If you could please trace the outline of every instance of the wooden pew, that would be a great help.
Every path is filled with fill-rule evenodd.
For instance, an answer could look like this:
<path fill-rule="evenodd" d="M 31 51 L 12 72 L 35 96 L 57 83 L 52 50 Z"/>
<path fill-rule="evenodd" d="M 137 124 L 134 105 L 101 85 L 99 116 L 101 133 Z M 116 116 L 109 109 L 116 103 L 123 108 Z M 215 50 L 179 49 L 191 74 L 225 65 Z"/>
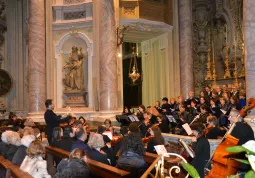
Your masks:
<path fill-rule="evenodd" d="M 22 171 L 18 166 L 12 164 L 11 161 L 10 161 L 6 159 L 1 155 L 0 156 L 0 167 L 4 168 L 6 171 L 6 178 L 11 178 L 9 177 L 16 178 L 34 178 L 31 175 L 26 172 Z"/>
<path fill-rule="evenodd" d="M 130 173 L 126 171 L 119 169 L 115 167 L 111 166 L 95 161 L 96 160 L 87 159 L 87 163 L 88 167 L 92 170 L 92 172 L 98 176 L 102 177 L 113 178 L 117 178 L 128 177 L 128 176 Z M 47 146 L 46 149 L 46 153 L 55 157 L 63 159 L 64 158 L 68 158 L 70 153 L 70 152 L 54 147 L 50 146 Z"/>

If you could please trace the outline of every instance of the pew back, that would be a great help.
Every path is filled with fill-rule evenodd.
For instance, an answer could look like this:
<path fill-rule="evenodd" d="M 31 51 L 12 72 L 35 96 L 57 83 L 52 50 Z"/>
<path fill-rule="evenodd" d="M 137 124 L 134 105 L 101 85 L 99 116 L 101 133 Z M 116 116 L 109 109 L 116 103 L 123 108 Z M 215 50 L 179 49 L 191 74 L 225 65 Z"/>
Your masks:
<path fill-rule="evenodd" d="M 6 178 L 11 178 L 9 177 L 16 178 L 34 178 L 31 175 L 21 170 L 20 169 L 18 166 L 12 164 L 9 160 L 5 159 L 1 154 L 0 157 L 0 167 L 4 168 L 6 171 Z"/>
<path fill-rule="evenodd" d="M 95 160 L 87 159 L 87 164 L 88 166 L 92 171 L 95 174 L 102 177 L 113 178 L 117 178 L 128 177 L 129 173 L 129 172 L 113 167 L 96 161 Z M 53 157 L 62 158 L 60 159 L 67 158 L 68 158 L 70 152 L 63 150 L 62 149 L 50 146 L 47 146 L 46 149 L 46 153 L 52 155 Z"/>

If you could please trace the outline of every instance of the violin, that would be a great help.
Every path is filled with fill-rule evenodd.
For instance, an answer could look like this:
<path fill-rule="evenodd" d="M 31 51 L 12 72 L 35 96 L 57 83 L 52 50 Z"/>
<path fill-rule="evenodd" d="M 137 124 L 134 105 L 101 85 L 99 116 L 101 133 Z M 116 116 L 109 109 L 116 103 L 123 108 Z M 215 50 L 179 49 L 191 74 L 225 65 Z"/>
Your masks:
<path fill-rule="evenodd" d="M 205 168 L 207 168 L 211 160 L 213 161 L 213 166 L 208 175 L 205 176 L 205 178 L 215 178 L 215 177 L 219 178 L 223 178 L 227 177 L 231 175 L 235 175 L 237 173 L 238 169 L 240 166 L 239 162 L 236 161 L 230 158 L 235 154 L 230 153 L 226 151 L 226 148 L 238 145 L 239 140 L 236 138 L 230 135 L 235 126 L 235 122 L 223 138 L 222 141 L 217 147 L 213 155 L 209 161 L 208 162 Z M 238 117 L 244 117 L 249 111 L 255 107 L 255 98 L 250 98 L 247 103 L 249 104 L 243 108 L 239 113 Z"/>

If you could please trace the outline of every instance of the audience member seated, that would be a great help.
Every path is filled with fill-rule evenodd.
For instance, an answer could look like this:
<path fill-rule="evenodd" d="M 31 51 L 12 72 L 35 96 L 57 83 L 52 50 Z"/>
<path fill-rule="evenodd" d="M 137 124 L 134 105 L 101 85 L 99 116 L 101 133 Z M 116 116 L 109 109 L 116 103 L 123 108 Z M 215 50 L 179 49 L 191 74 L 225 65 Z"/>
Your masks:
<path fill-rule="evenodd" d="M 104 122 L 105 128 L 106 126 L 106 131 L 110 131 L 112 134 L 113 136 L 114 134 L 114 128 L 111 124 L 111 120 L 110 119 L 106 119 Z"/>
<path fill-rule="evenodd" d="M 97 132 L 98 134 L 102 135 L 105 145 L 106 144 L 110 142 L 111 142 L 111 140 L 108 136 L 103 134 L 106 130 L 106 127 L 102 125 L 100 125 L 99 127 L 98 125 Z"/>
<path fill-rule="evenodd" d="M 165 141 L 158 126 L 154 125 L 155 126 L 152 126 L 149 130 L 151 136 L 153 136 L 153 138 L 148 141 L 147 147 L 146 151 L 148 152 L 157 154 L 155 149 L 154 146 L 161 145 L 165 145 Z"/>
<path fill-rule="evenodd" d="M 124 110 L 122 114 L 123 115 L 128 115 L 126 116 L 131 115 L 132 115 L 132 114 L 129 107 L 126 106 L 125 105 Z"/>
<path fill-rule="evenodd" d="M 53 130 L 51 143 L 53 144 L 51 145 L 59 148 L 59 141 L 61 141 L 63 135 L 63 131 L 61 127 L 55 127 Z"/>
<path fill-rule="evenodd" d="M 15 165 L 20 166 L 27 154 L 26 149 L 27 151 L 27 149 L 30 145 L 36 138 L 34 135 L 34 130 L 30 127 L 25 127 L 23 131 L 23 137 L 21 139 L 21 144 L 18 148 L 12 160 L 12 163 Z"/>
<path fill-rule="evenodd" d="M 143 158 L 144 152 L 144 147 L 143 143 L 139 134 L 135 133 L 129 133 L 123 140 L 120 151 L 120 156 L 118 160 L 117 161 L 117 167 L 124 170 L 128 171 L 131 173 L 130 177 L 132 177 L 137 178 L 141 176 L 147 168 L 147 165 Z"/>
<path fill-rule="evenodd" d="M 43 159 L 45 155 L 45 150 L 40 141 L 33 141 L 30 145 L 27 150 L 27 155 L 23 161 L 20 167 L 21 170 L 28 173 L 35 178 L 49 178 L 52 177 L 48 174 L 47 169 L 47 162 L 44 160 Z"/>
<path fill-rule="evenodd" d="M 128 127 L 124 126 L 122 128 L 121 126 L 120 132 L 122 137 L 119 139 L 114 147 L 114 153 L 115 157 L 119 155 L 119 151 L 123 140 L 125 136 L 126 137 L 127 136 L 129 131 Z"/>
<path fill-rule="evenodd" d="M 89 178 L 90 176 L 90 171 L 86 164 L 86 160 L 87 160 L 86 156 L 86 152 L 84 150 L 77 148 L 70 153 L 69 158 L 70 159 L 64 159 L 61 161 L 57 167 L 57 174 L 53 177 L 58 178 L 80 178 L 84 177 L 85 178 Z"/>
<path fill-rule="evenodd" d="M 102 163 L 110 165 L 110 159 L 108 160 L 107 154 L 105 152 L 101 151 L 101 149 L 104 145 L 104 143 L 102 135 L 95 133 L 97 134 L 93 134 L 90 138 L 88 142 L 88 147 L 89 145 L 90 149 L 87 153 L 88 157 L 91 159 L 95 160 L 99 162 L 103 162 Z"/>
<path fill-rule="evenodd" d="M 57 142 L 55 146 L 62 149 L 67 151 L 70 152 L 72 147 L 72 143 L 75 141 L 73 137 L 74 137 L 74 133 L 73 132 L 72 127 L 68 126 L 64 128 L 63 133 L 63 138 Z"/>
<path fill-rule="evenodd" d="M 208 125 L 205 132 L 207 140 L 208 139 L 218 139 L 219 137 L 223 137 L 226 131 L 222 129 L 221 130 L 219 126 L 218 128 L 218 119 L 214 116 L 208 116 L 207 119 L 207 123 Z"/>
<path fill-rule="evenodd" d="M 203 133 L 205 128 L 204 129 L 204 125 L 201 123 L 194 123 L 190 125 L 192 131 L 194 135 L 194 137 L 192 137 L 192 148 L 195 154 L 195 156 L 192 161 L 192 165 L 195 167 L 198 172 L 200 176 L 200 178 L 204 178 L 204 168 L 207 162 L 210 158 L 210 146 L 209 142 Z"/>
<path fill-rule="evenodd" d="M 87 136 L 86 132 L 83 127 L 80 127 L 76 129 L 75 132 L 75 136 L 77 140 L 74 141 L 72 145 L 71 151 L 75 149 L 75 148 L 79 148 L 85 150 L 87 152 L 89 151 L 89 147 L 85 144 L 85 139 L 86 141 Z"/>
<path fill-rule="evenodd" d="M 20 136 L 17 132 L 11 131 L 4 131 L 6 132 L 2 133 L 1 140 L 2 138 L 2 142 L 0 146 L 0 154 L 4 156 L 7 159 L 11 161 L 13 160 L 14 155 L 18 149 L 21 144 Z"/>

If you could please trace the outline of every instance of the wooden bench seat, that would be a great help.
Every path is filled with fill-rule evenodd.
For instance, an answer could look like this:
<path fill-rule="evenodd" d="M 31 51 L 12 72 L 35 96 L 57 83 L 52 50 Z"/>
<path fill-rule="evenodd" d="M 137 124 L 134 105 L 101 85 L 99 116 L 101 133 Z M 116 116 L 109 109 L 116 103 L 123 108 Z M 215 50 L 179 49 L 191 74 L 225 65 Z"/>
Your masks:
<path fill-rule="evenodd" d="M 5 169 L 7 173 L 6 174 L 6 178 L 11 178 L 9 177 L 16 178 L 34 178 L 31 175 L 26 172 L 22 171 L 18 166 L 12 164 L 11 161 L 10 161 L 6 159 L 1 155 L 0 156 L 0 166 Z"/>
<path fill-rule="evenodd" d="M 128 177 L 128 176 L 130 173 L 126 171 L 119 169 L 115 167 L 111 166 L 95 161 L 96 160 L 87 159 L 87 163 L 88 167 L 92 170 L 93 173 L 101 177 L 114 178 Z M 63 159 L 64 158 L 68 158 L 70 153 L 70 152 L 51 146 L 47 146 L 46 149 L 46 153 L 55 157 Z"/>

